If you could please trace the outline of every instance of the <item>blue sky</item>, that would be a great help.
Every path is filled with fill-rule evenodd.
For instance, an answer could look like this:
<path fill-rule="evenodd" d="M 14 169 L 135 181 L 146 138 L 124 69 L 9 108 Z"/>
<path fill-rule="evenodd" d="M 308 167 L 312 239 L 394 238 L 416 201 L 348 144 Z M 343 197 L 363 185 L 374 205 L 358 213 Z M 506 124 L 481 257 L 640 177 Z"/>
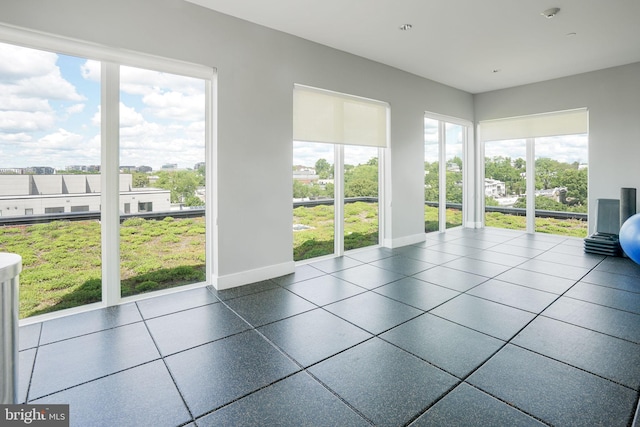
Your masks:
<path fill-rule="evenodd" d="M 51 166 L 61 170 L 70 165 L 100 164 L 100 62 L 0 43 L 0 167 Z M 120 140 L 120 165 L 148 165 L 158 170 L 164 163 L 177 163 L 179 168 L 192 168 L 195 163 L 204 161 L 204 80 L 122 66 L 121 71 L 120 115 L 121 119 Z"/>

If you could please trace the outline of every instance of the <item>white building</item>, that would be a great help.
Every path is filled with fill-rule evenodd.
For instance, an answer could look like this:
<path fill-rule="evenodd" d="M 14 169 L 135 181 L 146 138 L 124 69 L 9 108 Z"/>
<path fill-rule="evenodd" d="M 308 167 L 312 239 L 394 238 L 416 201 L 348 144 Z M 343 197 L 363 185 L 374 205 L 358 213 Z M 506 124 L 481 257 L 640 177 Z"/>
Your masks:
<path fill-rule="evenodd" d="M 100 211 L 101 203 L 101 178 L 99 174 L 77 175 L 0 175 L 0 216 L 13 216 L 34 215 L 54 213 Z M 132 174 L 120 174 L 120 211 L 124 214 L 157 211 L 167 211 L 171 209 L 170 198 L 170 191 L 156 188 L 132 188 Z"/>

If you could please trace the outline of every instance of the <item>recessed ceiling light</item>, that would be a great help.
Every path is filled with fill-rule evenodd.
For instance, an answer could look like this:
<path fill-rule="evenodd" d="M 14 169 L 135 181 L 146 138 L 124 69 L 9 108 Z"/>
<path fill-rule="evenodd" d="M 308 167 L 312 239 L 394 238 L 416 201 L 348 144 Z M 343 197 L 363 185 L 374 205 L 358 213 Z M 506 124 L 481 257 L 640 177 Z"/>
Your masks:
<path fill-rule="evenodd" d="M 542 12 L 541 14 L 548 19 L 550 19 L 556 16 L 560 10 L 560 8 L 551 8 Z"/>
<path fill-rule="evenodd" d="M 411 24 L 404 24 L 400 26 L 399 29 L 403 31 L 407 31 L 413 28 Z"/>

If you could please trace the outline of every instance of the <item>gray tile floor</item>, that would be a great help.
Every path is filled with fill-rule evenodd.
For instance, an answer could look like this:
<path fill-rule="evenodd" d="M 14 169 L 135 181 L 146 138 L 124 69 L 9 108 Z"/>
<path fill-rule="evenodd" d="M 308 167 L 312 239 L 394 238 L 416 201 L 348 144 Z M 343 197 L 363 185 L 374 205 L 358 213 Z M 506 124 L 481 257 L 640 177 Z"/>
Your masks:
<path fill-rule="evenodd" d="M 140 426 L 305 426 L 401 426 L 632 425 L 638 402 L 640 386 L 640 267 L 627 259 L 583 254 L 582 240 L 493 229 L 458 230 L 428 235 L 424 243 L 396 249 L 376 248 L 297 267 L 292 275 L 221 292 L 205 287 L 22 327 L 20 331 L 20 398 L 23 403 L 70 403 L 71 425 Z"/>

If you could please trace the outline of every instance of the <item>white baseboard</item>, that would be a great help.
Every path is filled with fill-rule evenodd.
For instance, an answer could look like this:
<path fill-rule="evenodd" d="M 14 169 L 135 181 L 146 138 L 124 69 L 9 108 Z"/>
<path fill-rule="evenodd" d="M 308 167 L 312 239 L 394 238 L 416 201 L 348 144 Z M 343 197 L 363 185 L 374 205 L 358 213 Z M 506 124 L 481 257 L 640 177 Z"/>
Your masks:
<path fill-rule="evenodd" d="M 423 233 L 407 236 L 394 239 L 384 239 L 384 246 L 391 248 L 396 248 L 409 245 L 424 242 L 427 234 Z"/>
<path fill-rule="evenodd" d="M 295 268 L 295 261 L 291 261 L 285 263 L 273 265 L 256 269 L 220 276 L 215 275 L 212 281 L 213 286 L 218 290 L 222 290 L 249 284 L 293 273 Z"/>
<path fill-rule="evenodd" d="M 482 222 L 478 222 L 468 221 L 465 226 L 467 228 L 481 228 L 483 227 Z"/>

